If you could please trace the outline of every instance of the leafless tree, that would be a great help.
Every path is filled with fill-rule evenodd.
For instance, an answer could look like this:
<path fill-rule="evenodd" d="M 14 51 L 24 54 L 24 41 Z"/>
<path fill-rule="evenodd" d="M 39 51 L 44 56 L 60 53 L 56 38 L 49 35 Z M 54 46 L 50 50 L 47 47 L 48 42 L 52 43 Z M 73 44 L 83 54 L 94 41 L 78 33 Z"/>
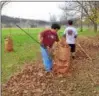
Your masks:
<path fill-rule="evenodd" d="M 82 14 L 82 10 L 81 7 L 79 7 L 79 4 L 77 2 L 71 2 L 71 1 L 65 2 L 64 5 L 59 6 L 61 10 L 63 10 L 63 14 L 62 14 L 62 17 L 60 18 L 60 20 L 65 20 L 65 23 L 68 19 L 73 19 L 76 20 L 78 19 L 82 21 L 82 17 L 79 17 L 84 15 L 81 15 Z M 82 22 L 81 22 L 81 29 L 82 29 Z M 61 19 L 62 18 L 62 19 Z M 82 30 L 81 31 L 82 31 Z"/>
<path fill-rule="evenodd" d="M 57 17 L 53 14 L 49 13 L 50 18 L 50 22 L 53 23 L 53 22 L 57 22 Z"/>
<path fill-rule="evenodd" d="M 77 1 L 77 3 L 81 6 L 79 7 L 83 8 L 84 13 L 86 17 L 88 17 L 89 20 L 93 23 L 94 27 L 94 31 L 97 32 L 97 28 L 98 22 L 97 22 L 99 18 L 98 14 L 99 16 L 98 12 L 99 14 L 99 2 L 97 1 L 90 1 L 84 2 L 82 5 L 81 1 Z"/>
<path fill-rule="evenodd" d="M 63 16 L 66 16 L 67 19 L 73 17 L 71 18 L 75 18 L 75 17 L 78 12 L 79 11 L 80 11 L 79 7 L 76 2 L 75 2 L 67 1 L 69 2 L 65 2 L 65 4 L 60 6 L 60 9 L 62 9 L 65 15 Z"/>
<path fill-rule="evenodd" d="M 61 7 L 61 9 L 65 12 L 62 14 L 66 14 L 63 16 L 68 16 L 66 18 L 70 17 L 70 14 L 72 18 L 74 17 L 72 16 L 77 16 L 78 13 L 79 15 L 79 17 L 76 18 L 79 18 L 80 16 L 81 27 L 81 32 L 83 28 L 83 22 L 82 24 L 83 18 L 88 18 L 90 20 L 94 27 L 94 31 L 97 32 L 97 30 L 98 26 L 97 28 L 99 21 L 99 1 L 78 1 L 78 0 L 75 2 L 71 1 L 73 2 L 69 1 L 71 2 L 66 2 L 64 6 Z M 71 15 L 72 12 L 74 14 Z M 71 4 L 70 5 L 70 6 L 67 5 Z"/>

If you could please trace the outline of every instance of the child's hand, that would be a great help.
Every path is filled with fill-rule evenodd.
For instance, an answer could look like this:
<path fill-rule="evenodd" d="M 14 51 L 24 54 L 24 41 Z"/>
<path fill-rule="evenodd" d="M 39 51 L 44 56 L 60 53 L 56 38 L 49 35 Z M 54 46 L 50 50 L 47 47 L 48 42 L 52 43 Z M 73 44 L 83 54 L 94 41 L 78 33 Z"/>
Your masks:
<path fill-rule="evenodd" d="M 40 45 L 41 47 L 46 48 L 44 45 L 44 44 L 41 43 Z"/>
<path fill-rule="evenodd" d="M 47 48 L 48 52 L 51 56 L 52 52 L 52 48 L 48 47 Z"/>

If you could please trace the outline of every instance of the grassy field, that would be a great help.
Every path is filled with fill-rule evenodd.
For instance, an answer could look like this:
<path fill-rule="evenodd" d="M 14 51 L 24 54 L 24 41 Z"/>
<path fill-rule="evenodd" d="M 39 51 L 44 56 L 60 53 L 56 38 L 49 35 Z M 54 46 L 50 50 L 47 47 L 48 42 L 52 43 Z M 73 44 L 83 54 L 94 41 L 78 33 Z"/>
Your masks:
<path fill-rule="evenodd" d="M 35 42 L 28 36 L 22 31 L 20 29 L 16 28 L 17 29 L 13 28 L 10 29 L 8 28 L 4 29 L 2 29 L 2 83 L 5 83 L 10 77 L 12 75 L 19 70 L 21 70 L 19 69 L 23 66 L 24 62 L 28 62 L 32 61 L 37 60 L 37 58 L 40 53 L 39 45 Z M 4 38 L 9 34 L 11 34 L 13 40 L 14 46 L 14 52 L 8 53 L 4 52 Z M 36 39 L 37 39 L 38 33 L 42 31 L 44 29 L 42 28 L 36 28 L 32 29 L 23 29 L 25 30 L 32 36 Z M 93 32 L 87 30 L 89 29 L 84 29 L 83 33 L 82 31 L 81 33 L 79 30 L 78 28 L 78 32 L 80 36 L 94 36 L 97 35 Z M 61 29 L 58 33 L 60 37 L 61 37 L 64 30 L 65 29 Z"/>

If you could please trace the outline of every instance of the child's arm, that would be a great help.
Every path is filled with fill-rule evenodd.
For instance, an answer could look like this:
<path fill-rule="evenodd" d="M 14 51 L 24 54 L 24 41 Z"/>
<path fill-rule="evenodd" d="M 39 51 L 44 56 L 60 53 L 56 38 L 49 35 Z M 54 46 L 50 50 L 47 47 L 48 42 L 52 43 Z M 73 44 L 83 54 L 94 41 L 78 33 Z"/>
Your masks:
<path fill-rule="evenodd" d="M 39 33 L 38 38 L 41 45 L 43 40 L 43 39 L 45 36 L 45 32 L 47 31 L 43 31 Z"/>
<path fill-rule="evenodd" d="M 42 31 L 38 36 L 38 37 L 40 44 L 41 44 L 43 40 Z"/>
<path fill-rule="evenodd" d="M 41 32 L 38 36 L 39 42 L 42 47 L 45 48 L 44 44 L 43 43 L 43 42 L 45 31 Z"/>
<path fill-rule="evenodd" d="M 66 38 L 66 28 L 63 34 L 63 37 Z"/>
<path fill-rule="evenodd" d="M 75 34 L 74 38 L 77 38 L 78 33 L 76 29 L 75 30 Z"/>

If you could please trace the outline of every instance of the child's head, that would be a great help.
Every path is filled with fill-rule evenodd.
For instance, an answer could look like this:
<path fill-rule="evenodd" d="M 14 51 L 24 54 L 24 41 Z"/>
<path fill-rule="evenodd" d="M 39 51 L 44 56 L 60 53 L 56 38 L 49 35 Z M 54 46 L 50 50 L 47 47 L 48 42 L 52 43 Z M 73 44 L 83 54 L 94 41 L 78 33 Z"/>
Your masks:
<path fill-rule="evenodd" d="M 57 31 L 60 29 L 60 25 L 56 23 L 53 23 L 51 27 L 53 29 Z"/>
<path fill-rule="evenodd" d="M 68 20 L 68 24 L 71 25 L 73 25 L 73 21 L 72 20 Z"/>

